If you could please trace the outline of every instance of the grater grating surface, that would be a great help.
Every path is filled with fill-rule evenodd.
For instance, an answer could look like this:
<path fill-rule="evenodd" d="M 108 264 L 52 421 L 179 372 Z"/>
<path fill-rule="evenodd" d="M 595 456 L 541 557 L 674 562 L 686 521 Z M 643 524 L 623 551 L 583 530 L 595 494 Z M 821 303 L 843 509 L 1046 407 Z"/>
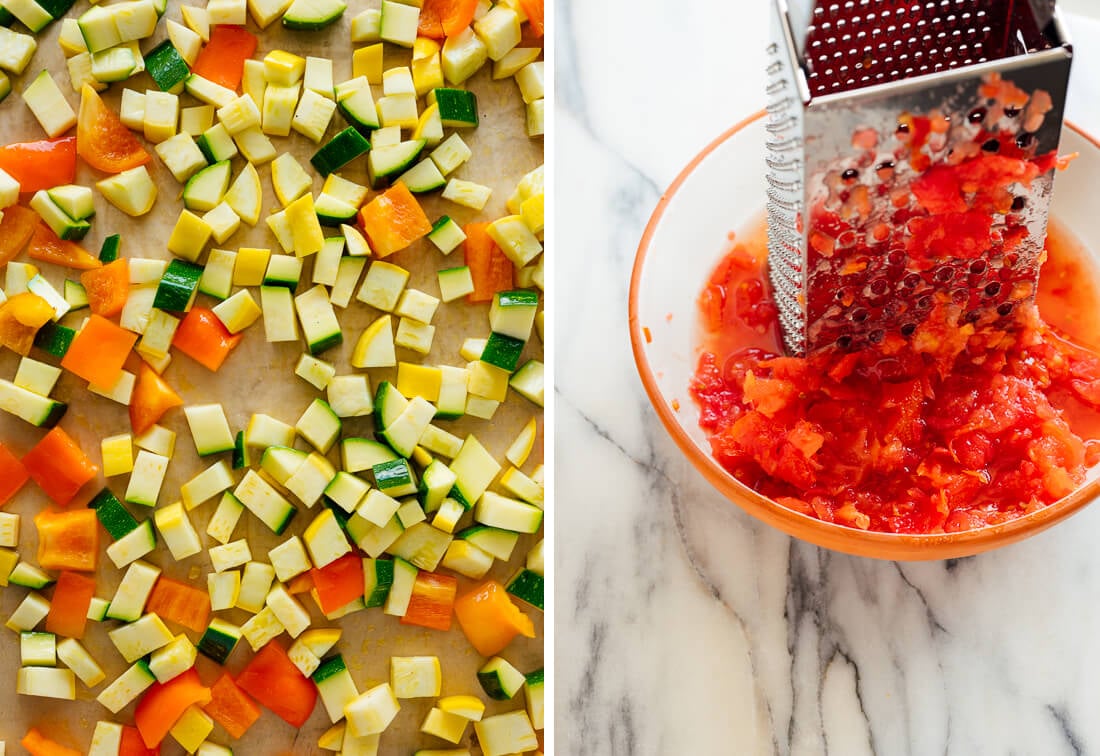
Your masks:
<path fill-rule="evenodd" d="M 934 306 L 945 303 L 959 309 L 960 323 L 1006 321 L 1018 304 L 1035 296 L 1071 53 L 1051 0 L 852 0 L 820 3 L 775 0 L 768 80 L 768 177 L 769 267 L 787 350 L 800 355 L 828 346 L 855 347 L 897 333 L 907 337 Z M 1028 167 L 1018 176 L 1007 173 L 1008 160 Z M 942 200 L 945 187 L 959 195 L 949 203 Z"/>

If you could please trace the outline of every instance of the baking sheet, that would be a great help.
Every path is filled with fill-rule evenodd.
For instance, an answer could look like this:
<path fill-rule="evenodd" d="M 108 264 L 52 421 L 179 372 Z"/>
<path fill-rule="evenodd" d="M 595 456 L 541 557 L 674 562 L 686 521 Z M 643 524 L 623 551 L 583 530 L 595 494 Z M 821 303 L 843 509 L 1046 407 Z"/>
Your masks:
<path fill-rule="evenodd" d="M 266 344 L 261 320 L 256 322 L 219 372 L 215 375 L 178 353 L 163 375 L 188 404 L 222 402 L 233 432 L 244 428 L 253 412 L 264 412 L 292 424 L 319 392 L 292 373 L 304 346 L 300 343 Z M 493 187 L 492 198 L 481 214 L 441 199 L 436 194 L 419 196 L 430 220 L 446 213 L 460 223 L 506 215 L 505 201 L 522 175 L 542 163 L 542 140 L 525 136 L 525 109 L 513 79 L 492 82 L 489 64 L 467 84 L 479 96 L 480 126 L 461 132 L 474 157 L 453 175 Z M 443 671 L 442 695 L 473 693 L 489 703 L 487 714 L 523 707 L 522 695 L 504 704 L 487 700 L 474 675 L 482 661 L 456 625 L 447 633 L 405 626 L 374 608 L 328 624 L 305 596 L 317 627 L 339 625 L 345 633 L 338 646 L 360 691 L 389 679 L 389 658 L 394 655 L 438 655 Z M 107 673 L 107 681 L 89 691 L 78 681 L 76 703 L 15 695 L 14 688 L 19 661 L 18 639 L 8 631 L 0 645 L 0 680 L 11 681 L 2 697 L 7 715 L 0 722 L 0 736 L 16 754 L 18 741 L 31 725 L 66 745 L 86 750 L 97 719 L 132 722 L 133 703 L 114 717 L 93 698 L 127 666 L 105 634 L 117 622 L 91 623 L 83 641 Z M 95 254 L 104 236 L 121 232 L 123 256 L 170 258 L 164 246 L 181 206 L 181 188 L 155 155 L 148 166 L 158 184 L 159 198 L 151 214 L 133 221 L 96 194 L 96 217 L 84 246 Z M 80 378 L 64 371 L 53 395 L 71 406 L 61 424 L 98 465 L 100 438 L 130 431 L 127 408 L 88 392 Z M 71 91 L 64 58 L 57 43 L 60 21 L 39 37 L 39 49 L 11 96 L 0 105 L 0 136 L 4 143 L 43 138 L 44 134 L 18 94 L 41 68 L 48 68 L 76 110 L 80 97 Z M 209 739 L 232 747 L 237 754 L 318 754 L 317 739 L 331 724 L 319 702 L 310 720 L 298 731 L 267 711 L 243 739 L 234 742 L 217 724 Z M 379 1 L 351 4 L 340 23 L 321 33 L 287 32 L 276 23 L 260 34 L 256 59 L 273 49 L 333 58 L 335 82 L 351 79 L 350 20 Z M 487 305 L 469 306 L 462 300 L 439 306 L 432 352 L 425 357 L 398 348 L 398 360 L 464 365 L 458 351 L 464 338 L 488 336 Z M 473 417 L 438 424 L 461 437 L 472 431 L 498 459 L 537 407 L 511 392 L 490 423 Z M 401 700 L 401 713 L 381 738 L 381 754 L 411 753 L 418 748 L 458 747 L 418 731 L 435 699 Z M 178 486 L 220 457 L 198 458 L 181 409 L 170 411 L 161 423 L 179 435 L 159 502 L 162 507 L 178 500 Z M 411 270 L 410 286 L 438 296 L 436 270 L 461 264 L 461 248 L 446 258 L 425 239 L 387 259 Z M 217 544 L 205 534 L 206 523 L 217 504 L 217 498 L 189 513 L 205 547 L 199 554 L 176 564 L 162 546 L 147 558 L 168 576 L 204 586 L 209 564 L 205 548 Z M 318 356 L 337 365 L 338 374 L 353 372 L 347 360 L 359 334 L 380 313 L 354 300 L 346 311 L 336 310 L 345 334 L 345 344 Z M 302 530 L 311 517 L 300 515 L 280 538 L 246 511 L 233 535 L 249 539 L 254 559 L 265 561 L 268 549 Z M 32 482 L 4 510 L 23 515 L 19 552 L 33 562 L 37 538 L 32 518 L 48 501 Z M 262 219 L 280 207 L 271 190 L 269 165 L 259 168 L 265 196 L 260 222 L 252 230 L 245 225 L 221 247 L 278 247 Z M 542 666 L 542 612 L 524 607 L 536 624 L 537 639 L 519 638 L 502 654 L 525 673 Z M 0 414 L 0 440 L 22 455 L 44 434 L 8 414 Z M 305 167 L 317 146 L 293 132 L 290 138 L 272 137 L 278 151 L 291 151 Z M 542 534 L 521 537 L 509 565 L 497 563 L 489 575 L 505 581 Z M 109 599 L 122 573 L 101 553 L 96 595 Z M 121 499 L 129 476 L 88 483 L 71 506 L 82 506 L 106 483 Z M 143 90 L 154 86 L 144 73 L 102 94 L 116 112 L 123 87 Z M 0 591 L 0 614 L 6 619 L 28 592 L 13 585 Z M 372 436 L 373 420 L 369 418 L 344 419 L 344 436 Z M 60 290 L 65 278 L 77 278 L 79 273 L 42 263 L 42 274 Z M 253 654 L 243 639 L 225 666 L 236 674 Z M 198 669 L 204 682 L 211 685 L 220 673 L 218 665 L 199 654 Z M 407 64 L 412 53 L 386 45 L 385 68 Z M 0 355 L 0 377 L 13 378 L 19 358 L 5 349 Z M 349 179 L 367 185 L 365 159 L 340 172 Z M 77 182 L 88 186 L 103 176 L 79 162 Z M 523 470 L 529 473 L 542 459 L 542 419 L 536 446 Z M 541 342 L 533 335 L 521 360 L 543 357 Z M 395 379 L 395 370 L 370 369 L 371 384 Z M 216 614 L 238 625 L 251 616 L 239 609 Z M 62 322 L 75 328 L 88 313 L 86 309 L 67 315 Z M 167 35 L 162 20 L 153 39 L 141 44 L 146 51 Z M 169 736 L 161 747 L 165 755 L 185 752 Z M 310 287 L 312 263 L 306 262 L 299 292 Z M 165 18 L 180 21 L 178 2 L 171 0 Z M 462 744 L 478 752 L 470 726 Z M 337 113 L 326 137 L 346 125 Z M 56 365 L 58 361 L 35 349 L 30 356 Z M 475 583 L 458 575 L 460 595 Z M 139 518 L 153 516 L 136 505 L 126 505 Z M 90 6 L 80 0 L 69 15 L 77 16 Z M 188 96 L 181 96 L 181 106 L 200 104 Z M 127 368 L 136 372 L 139 359 L 133 354 Z M 199 635 L 170 624 L 196 642 Z M 314 176 L 313 192 L 320 192 L 322 178 Z M 209 307 L 215 302 L 200 294 L 199 303 Z M 234 158 L 234 178 L 244 161 Z M 284 634 L 278 639 L 285 647 L 292 641 Z M 101 530 L 103 548 L 111 541 Z M 338 447 L 330 456 L 338 465 Z"/>

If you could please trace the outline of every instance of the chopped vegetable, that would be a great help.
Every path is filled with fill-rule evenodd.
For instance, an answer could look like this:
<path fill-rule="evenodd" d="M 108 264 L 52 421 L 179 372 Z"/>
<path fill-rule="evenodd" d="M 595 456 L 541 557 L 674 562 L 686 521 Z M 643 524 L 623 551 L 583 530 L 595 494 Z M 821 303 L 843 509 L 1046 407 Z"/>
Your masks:
<path fill-rule="evenodd" d="M 363 207 L 360 212 L 360 222 L 375 254 L 379 257 L 385 257 L 407 247 L 413 242 L 425 236 L 432 231 L 432 226 L 417 200 L 403 183 L 398 183 Z"/>
<path fill-rule="evenodd" d="M 231 352 L 241 341 L 243 334 L 231 334 L 214 312 L 206 308 L 194 307 L 185 316 L 176 332 L 173 342 L 174 347 L 212 371 L 217 371 Z"/>
<path fill-rule="evenodd" d="M 453 611 L 457 589 L 457 580 L 450 576 L 423 571 L 418 572 L 406 613 L 401 618 L 402 624 L 413 625 L 446 631 L 451 628 Z"/>
<path fill-rule="evenodd" d="M 145 744 L 150 748 L 156 748 L 188 708 L 195 704 L 203 705 L 211 702 L 211 690 L 203 686 L 196 669 L 192 668 L 164 683 L 155 682 L 142 697 L 134 712 L 134 722 Z"/>
<path fill-rule="evenodd" d="M 201 51 L 192 68 L 192 73 L 218 85 L 234 90 L 238 89 L 243 75 L 244 62 L 252 56 L 258 45 L 257 38 L 241 26 L 217 25 L 211 30 L 209 41 Z"/>
<path fill-rule="evenodd" d="M 514 288 L 514 267 L 487 232 L 488 223 L 469 223 L 463 229 L 466 236 L 464 244 L 465 260 L 473 280 L 474 290 L 467 298 L 470 303 L 491 301 L 496 293 Z"/>
<path fill-rule="evenodd" d="M 60 239 L 47 225 L 40 223 L 35 229 L 31 239 L 27 255 L 34 259 L 80 270 L 88 270 L 101 267 L 102 263 L 97 257 L 92 255 L 74 242 L 68 240 Z"/>
<path fill-rule="evenodd" d="M 38 535 L 37 562 L 44 569 L 94 571 L 97 563 L 99 539 L 98 523 L 95 511 L 87 508 L 60 512 L 47 509 L 38 513 L 34 519 Z"/>
<path fill-rule="evenodd" d="M 454 607 L 455 615 L 467 638 L 482 656 L 492 656 L 505 648 L 517 634 L 534 638 L 534 626 L 530 619 L 512 603 L 503 585 L 494 580 L 488 580 L 472 591 L 458 598 Z"/>
<path fill-rule="evenodd" d="M 211 688 L 212 700 L 202 708 L 234 738 L 241 738 L 261 715 L 261 711 L 243 690 L 234 681 L 228 672 L 224 672 Z"/>
<path fill-rule="evenodd" d="M 269 642 L 248 663 L 237 678 L 237 684 L 245 692 L 293 726 L 301 727 L 309 717 L 316 703 L 317 691 L 313 683 L 301 673 L 289 658 L 281 645 L 276 642 Z"/>
<path fill-rule="evenodd" d="M 470 25 L 473 21 L 478 4 L 477 0 L 424 0 L 420 13 L 418 23 L 418 32 L 421 36 L 437 39 L 442 39 L 457 34 Z"/>
<path fill-rule="evenodd" d="M 86 83 L 81 90 L 81 101 L 77 124 L 76 151 L 92 167 L 105 172 L 116 174 L 146 164 L 152 158 L 140 142 L 113 111 L 109 109 L 92 87 Z M 71 179 L 60 183 L 71 183 Z"/>
<path fill-rule="evenodd" d="M 123 365 L 137 340 L 137 335 L 123 329 L 112 322 L 94 313 L 73 341 L 61 362 L 61 366 L 97 386 L 112 386 L 122 373 Z"/>
<path fill-rule="evenodd" d="M 73 182 L 76 169 L 77 137 L 60 137 L 55 139 L 11 144 L 0 147 L 0 167 L 20 184 L 20 192 L 26 194 Z"/>
<path fill-rule="evenodd" d="M 24 456 L 22 463 L 31 477 L 54 502 L 62 506 L 68 504 L 85 484 L 95 478 L 98 471 L 76 443 L 61 427 L 55 427 L 48 433 Z"/>
<path fill-rule="evenodd" d="M 128 259 L 120 258 L 99 268 L 89 270 L 82 273 L 80 279 L 87 295 L 89 307 L 94 314 L 109 318 L 120 314 L 127 300 L 130 284 Z M 101 252 L 100 261 L 104 257 Z"/>
<path fill-rule="evenodd" d="M 59 575 L 50 603 L 50 608 L 45 625 L 47 632 L 71 638 L 81 639 L 84 635 L 88 611 L 96 590 L 95 579 L 66 570 Z"/>

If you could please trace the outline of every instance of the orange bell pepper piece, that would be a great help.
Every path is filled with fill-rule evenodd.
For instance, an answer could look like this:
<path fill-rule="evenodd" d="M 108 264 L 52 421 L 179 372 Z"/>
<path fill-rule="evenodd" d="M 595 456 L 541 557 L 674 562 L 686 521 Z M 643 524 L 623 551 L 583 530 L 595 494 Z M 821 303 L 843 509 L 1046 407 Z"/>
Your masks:
<path fill-rule="evenodd" d="M 45 623 L 46 631 L 58 635 L 79 639 L 83 637 L 87 620 L 87 613 L 96 589 L 95 579 L 70 571 L 64 571 L 59 575 L 50 604 L 50 608 Z"/>
<path fill-rule="evenodd" d="M 59 425 L 45 435 L 23 458 L 22 463 L 31 477 L 54 502 L 62 506 L 68 504 L 82 487 L 97 476 L 98 469 L 83 452 L 77 444 Z"/>
<path fill-rule="evenodd" d="M 61 240 L 45 223 L 40 223 L 34 230 L 28 250 L 28 254 L 30 258 L 80 270 L 89 270 L 102 267 L 103 263 L 78 244 L 68 240 Z"/>
<path fill-rule="evenodd" d="M 313 582 L 312 575 L 307 572 L 294 577 L 287 585 L 287 591 L 293 595 L 307 593 L 313 589 Z"/>
<path fill-rule="evenodd" d="M 231 334 L 222 322 L 211 310 L 199 307 L 193 307 L 184 318 L 177 329 L 172 346 L 212 371 L 217 371 L 230 353 L 243 339 L 244 333 Z"/>
<path fill-rule="evenodd" d="M 328 614 L 346 605 L 364 594 L 363 560 L 355 554 L 347 554 L 330 563 L 321 569 L 313 568 L 311 574 L 313 585 L 316 589 L 319 603 L 323 613 Z"/>
<path fill-rule="evenodd" d="M 256 37 L 241 26 L 217 25 L 211 31 L 209 41 L 201 51 L 195 61 L 192 72 L 215 83 L 233 90 L 237 90 L 243 75 L 244 61 L 251 58 L 257 47 L 258 42 Z"/>
<path fill-rule="evenodd" d="M 3 217 L 0 221 L 0 267 L 5 265 L 19 254 L 30 240 L 39 222 L 37 214 L 29 209 L 18 205 L 3 209 Z"/>
<path fill-rule="evenodd" d="M 469 223 L 464 228 L 466 238 L 464 245 L 465 262 L 470 269 L 474 290 L 467 298 L 468 303 L 488 302 L 492 300 L 495 293 L 514 289 L 514 265 L 503 253 L 486 231 L 488 223 Z"/>
<path fill-rule="evenodd" d="M 210 702 L 212 697 L 210 689 L 202 684 L 196 669 L 193 667 L 165 683 L 154 683 L 142 697 L 134 712 L 134 722 L 147 748 L 156 748 L 190 705 L 197 704 L 202 706 Z"/>
<path fill-rule="evenodd" d="M 477 0 L 424 0 L 420 13 L 418 23 L 418 35 L 438 39 L 456 35 L 472 23 L 477 7 Z"/>
<path fill-rule="evenodd" d="M 405 614 L 401 619 L 401 624 L 419 626 L 444 631 L 450 630 L 457 589 L 457 578 L 424 571 L 420 571 L 415 581 L 412 594 Z"/>
<path fill-rule="evenodd" d="M 37 728 L 32 727 L 19 743 L 33 756 L 82 756 L 81 752 L 61 745 L 41 734 Z"/>
<path fill-rule="evenodd" d="M 455 603 L 455 615 L 466 637 L 480 654 L 487 657 L 499 653 L 519 634 L 529 637 L 535 637 L 534 625 L 531 620 L 512 603 L 503 585 L 495 580 L 487 580 L 475 589 L 459 598 Z"/>
<path fill-rule="evenodd" d="M 227 671 L 211 687 L 212 700 L 203 707 L 204 711 L 217 722 L 234 738 L 241 738 L 247 731 L 261 716 L 261 711 L 252 700 L 234 681 Z"/>
<path fill-rule="evenodd" d="M 544 0 L 519 0 L 520 5 L 528 19 L 532 31 L 536 37 L 542 37 L 545 31 L 544 14 Z"/>
<path fill-rule="evenodd" d="M 236 680 L 238 686 L 257 701 L 294 727 L 301 727 L 309 718 L 316 703 L 317 689 L 313 682 L 304 676 L 290 660 L 285 650 L 274 640 L 266 645 L 249 661 Z"/>
<path fill-rule="evenodd" d="M 94 510 L 85 508 L 59 512 L 49 509 L 39 512 L 34 519 L 38 535 L 37 561 L 43 569 L 94 571 L 97 563 L 99 540 L 98 521 Z"/>
<path fill-rule="evenodd" d="M 146 604 L 146 611 L 155 613 L 163 619 L 169 620 L 200 633 L 206 630 L 211 609 L 210 597 L 208 592 L 161 575 L 157 580 Z"/>
<path fill-rule="evenodd" d="M 75 338 L 61 362 L 61 366 L 98 387 L 110 388 L 120 377 L 125 362 L 138 338 L 136 334 L 129 332 L 101 316 L 93 314 Z"/>
<path fill-rule="evenodd" d="M 122 728 L 122 734 L 118 752 L 118 756 L 159 756 L 160 751 L 159 747 L 150 749 L 145 744 L 137 728 L 125 724 Z"/>
<path fill-rule="evenodd" d="M 52 307 L 46 300 L 31 292 L 21 292 L 0 305 L 0 345 L 25 356 L 29 353 L 38 330 L 53 317 L 54 312 Z"/>
<path fill-rule="evenodd" d="M 78 119 L 76 151 L 92 167 L 108 173 L 119 173 L 148 163 L 151 157 L 140 141 L 121 121 L 119 117 L 107 106 L 89 84 L 83 84 Z"/>
<path fill-rule="evenodd" d="M 60 138 L 12 144 L 0 147 L 0 167 L 20 183 L 20 193 L 27 194 L 61 185 L 73 183 L 76 169 L 76 137 L 60 137 Z"/>
<path fill-rule="evenodd" d="M 8 502 L 22 487 L 29 479 L 29 474 L 22 462 L 2 443 L 0 443 L 0 506 Z"/>
<path fill-rule="evenodd" d="M 431 232 L 432 226 L 417 200 L 403 183 L 397 183 L 362 207 L 360 211 L 360 222 L 369 240 L 373 253 L 380 258 L 384 258 L 404 248 Z"/>
<path fill-rule="evenodd" d="M 100 268 L 89 270 L 81 274 L 80 279 L 87 295 L 91 312 L 109 319 L 121 312 L 127 300 L 130 287 L 128 262 L 126 258 L 120 258 Z"/>
<path fill-rule="evenodd" d="M 138 376 L 130 402 L 129 414 L 133 432 L 138 435 L 142 434 L 158 422 L 168 410 L 182 405 L 183 401 L 175 391 L 148 364 L 143 361 L 139 368 Z"/>

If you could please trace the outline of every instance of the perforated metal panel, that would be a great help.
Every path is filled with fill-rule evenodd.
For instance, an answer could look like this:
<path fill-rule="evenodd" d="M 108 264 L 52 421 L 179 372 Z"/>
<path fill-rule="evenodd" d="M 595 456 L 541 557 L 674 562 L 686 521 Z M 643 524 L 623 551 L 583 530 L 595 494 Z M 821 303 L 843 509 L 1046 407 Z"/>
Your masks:
<path fill-rule="evenodd" d="M 798 355 L 827 346 L 875 343 L 890 331 L 909 335 L 940 292 L 960 305 L 968 322 L 988 322 L 1009 314 L 1021 300 L 1033 296 L 1053 178 L 1050 171 L 1025 185 L 1012 187 L 994 218 L 995 225 L 1026 237 L 1009 256 L 995 243 L 980 266 L 971 253 L 953 256 L 949 248 L 939 264 L 914 263 L 906 252 L 909 221 L 922 212 L 909 187 L 928 167 L 993 147 L 990 140 L 1001 140 L 1010 155 L 1031 159 L 1057 149 L 1071 54 L 1051 0 L 850 0 L 840 1 L 775 0 L 768 72 L 768 168 L 769 271 L 787 350 Z M 1011 92 L 1026 92 L 1023 99 L 988 95 L 1002 78 Z"/>

